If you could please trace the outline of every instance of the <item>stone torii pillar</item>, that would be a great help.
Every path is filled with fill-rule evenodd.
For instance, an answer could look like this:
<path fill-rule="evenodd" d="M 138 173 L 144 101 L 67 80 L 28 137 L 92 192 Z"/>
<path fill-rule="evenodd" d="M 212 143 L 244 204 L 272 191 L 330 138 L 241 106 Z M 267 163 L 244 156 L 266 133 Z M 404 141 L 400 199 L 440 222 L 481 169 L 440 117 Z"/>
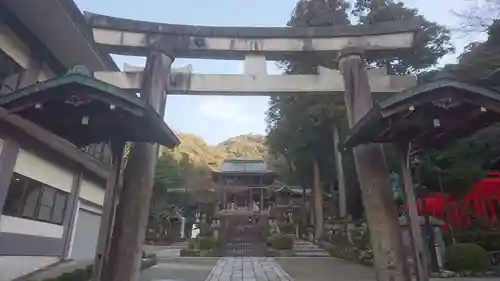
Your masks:
<path fill-rule="evenodd" d="M 377 274 L 377 280 L 407 281 L 411 280 L 400 234 L 396 205 L 391 195 L 389 185 L 389 176 L 382 145 L 370 143 L 365 145 L 360 145 L 353 149 L 356 168 L 361 188 L 363 203 L 365 207 L 367 221 L 369 226 L 372 249 L 374 256 L 374 264 Z M 344 98 L 346 106 L 349 126 L 351 129 L 373 106 L 373 102 L 365 62 L 363 58 L 363 50 L 356 48 L 347 48 L 341 51 L 339 65 L 345 84 L 345 91 Z"/>
<path fill-rule="evenodd" d="M 150 208 L 150 202 L 153 191 L 154 179 L 154 172 L 159 148 L 157 144 L 144 143 L 134 143 L 127 161 L 127 166 L 124 172 L 123 184 L 116 213 L 108 255 L 104 268 L 100 281 L 138 281 L 142 257 L 142 247 L 144 243 Z M 171 66 L 174 59 L 174 55 L 161 52 L 153 52 L 148 56 L 141 87 L 140 98 L 146 103 L 151 106 L 163 117 L 166 105 L 166 94 L 169 83 Z"/>

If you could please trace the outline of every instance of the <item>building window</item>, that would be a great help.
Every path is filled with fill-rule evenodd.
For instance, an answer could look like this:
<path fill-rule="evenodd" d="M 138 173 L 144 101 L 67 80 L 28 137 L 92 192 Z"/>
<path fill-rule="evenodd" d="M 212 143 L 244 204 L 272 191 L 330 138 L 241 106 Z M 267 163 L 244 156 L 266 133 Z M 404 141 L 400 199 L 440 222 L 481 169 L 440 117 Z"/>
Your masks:
<path fill-rule="evenodd" d="M 7 94 L 11 92 L 16 90 L 18 86 L 20 75 L 23 71 L 22 67 L 18 64 L 4 52 L 0 49 L 0 95 Z"/>
<path fill-rule="evenodd" d="M 65 210 L 67 205 L 69 194 L 37 181 L 22 175 L 14 173 L 9 188 L 5 204 L 2 213 L 6 215 L 57 224 L 61 225 L 63 223 Z"/>

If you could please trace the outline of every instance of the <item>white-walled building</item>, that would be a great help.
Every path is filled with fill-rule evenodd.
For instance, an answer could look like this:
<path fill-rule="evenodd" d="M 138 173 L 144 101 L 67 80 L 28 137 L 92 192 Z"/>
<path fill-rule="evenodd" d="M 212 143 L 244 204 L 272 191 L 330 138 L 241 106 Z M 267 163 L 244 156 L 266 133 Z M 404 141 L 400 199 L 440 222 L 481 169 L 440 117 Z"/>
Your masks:
<path fill-rule="evenodd" d="M 78 149 L 68 142 L 26 120 L 8 114 L 0 108 L 0 211 L 0 280 L 10 280 L 65 259 L 93 259 L 97 240 L 105 185 L 109 170 L 105 146 L 95 145 L 86 149 L 87 153 Z M 64 74 L 71 66 L 84 65 L 91 71 L 117 69 L 109 55 L 102 53 L 96 48 L 82 14 L 71 0 L 46 0 L 42 1 L 28 0 L 4 0 L 0 4 L 0 96 L 32 84 Z"/>
<path fill-rule="evenodd" d="M 9 280 L 65 259 L 78 259 L 85 260 L 92 259 L 95 252 L 104 193 L 105 180 L 108 172 L 108 167 L 84 152 L 77 149 L 68 142 L 37 126 L 16 116 L 9 115 L 0 109 L 0 204 L 2 211 L 0 218 L 0 280 Z"/>

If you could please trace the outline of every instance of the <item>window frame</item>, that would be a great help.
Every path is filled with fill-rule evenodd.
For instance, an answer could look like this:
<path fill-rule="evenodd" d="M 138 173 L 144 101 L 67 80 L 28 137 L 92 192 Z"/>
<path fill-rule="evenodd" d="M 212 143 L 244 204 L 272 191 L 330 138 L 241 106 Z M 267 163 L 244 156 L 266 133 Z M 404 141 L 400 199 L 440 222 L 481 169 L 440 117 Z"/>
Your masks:
<path fill-rule="evenodd" d="M 19 206 L 16 206 L 15 211 L 11 213 L 5 213 L 5 204 L 2 210 L 2 215 L 6 215 L 19 218 L 36 221 L 57 225 L 63 225 L 64 221 L 66 217 L 66 213 L 70 196 L 68 192 L 63 191 L 19 173 L 14 172 L 12 176 L 11 182 L 9 185 L 9 189 L 7 193 L 7 199 L 13 181 L 16 177 L 24 180 L 22 187 L 16 187 L 18 188 L 22 188 L 22 196 L 20 201 Z M 23 215 L 27 200 L 28 196 L 27 197 L 28 187 L 30 181 L 35 183 L 39 185 L 38 190 L 35 206 L 34 215 Z M 42 198 L 45 190 L 51 190 L 55 191 L 53 195 L 52 205 L 50 207 L 50 217 L 48 220 L 39 218 L 39 212 L 42 205 Z M 64 205 L 62 209 L 61 220 L 60 222 L 54 222 L 54 210 L 56 206 L 56 200 L 59 195 L 63 195 L 65 200 Z M 49 206 L 43 205 L 47 208 Z"/>
<path fill-rule="evenodd" d="M 9 73 L 11 74 L 6 74 L 6 76 L 0 76 L 0 91 L 2 90 L 3 86 L 7 87 L 9 91 L 16 91 L 19 86 L 20 80 L 22 75 L 26 70 L 17 61 L 4 51 L 5 50 L 0 49 L 0 62 L 3 66 L 10 67 L 13 72 Z M 14 75 L 18 75 L 16 79 L 15 84 L 13 87 L 8 87 L 8 85 L 5 85 L 5 81 L 10 77 L 13 77 Z M 0 70 L 0 74 L 2 73 Z"/>

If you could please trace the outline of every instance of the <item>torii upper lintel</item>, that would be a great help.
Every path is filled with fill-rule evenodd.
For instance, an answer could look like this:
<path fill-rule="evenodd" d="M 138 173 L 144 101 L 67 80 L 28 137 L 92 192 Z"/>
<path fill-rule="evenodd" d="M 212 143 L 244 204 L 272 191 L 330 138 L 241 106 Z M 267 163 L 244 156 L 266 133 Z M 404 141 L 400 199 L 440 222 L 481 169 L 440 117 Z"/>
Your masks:
<path fill-rule="evenodd" d="M 279 60 L 284 58 L 288 55 L 295 55 L 303 53 L 332 53 L 334 59 L 334 54 L 347 47 L 358 47 L 370 52 L 399 49 L 412 47 L 415 33 L 421 29 L 421 20 L 387 22 L 369 25 L 338 26 L 326 27 L 229 27 L 195 26 L 148 22 L 113 17 L 85 12 L 89 24 L 93 29 L 94 40 L 111 53 L 143 56 L 156 49 L 168 52 L 175 52 L 175 57 L 183 58 L 228 59 L 244 59 L 247 54 L 257 54 L 265 56 L 269 60 Z"/>

